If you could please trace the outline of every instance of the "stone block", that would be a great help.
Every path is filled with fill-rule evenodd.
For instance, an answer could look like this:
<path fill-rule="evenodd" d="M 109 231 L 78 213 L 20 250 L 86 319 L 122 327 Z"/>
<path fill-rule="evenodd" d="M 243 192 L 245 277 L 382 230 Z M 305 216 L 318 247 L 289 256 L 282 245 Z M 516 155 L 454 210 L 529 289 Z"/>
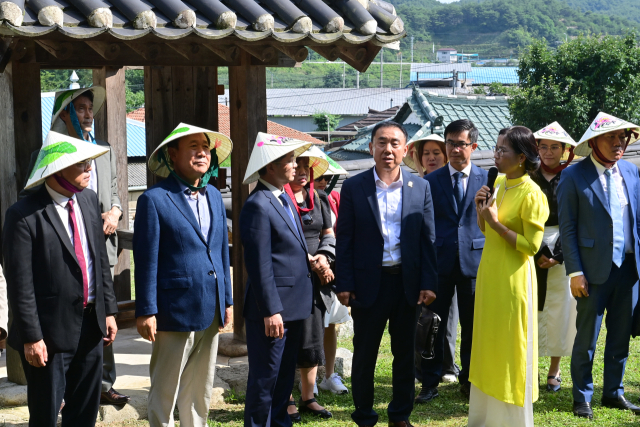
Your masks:
<path fill-rule="evenodd" d="M 225 333 L 219 335 L 218 353 L 230 357 L 238 357 L 247 356 L 248 353 L 246 343 L 241 341 L 235 340 L 233 333 Z"/>
<path fill-rule="evenodd" d="M 229 395 L 230 387 L 226 382 L 221 379 L 216 375 L 214 379 L 213 390 L 210 403 L 210 409 L 215 409 L 217 405 L 220 405 L 224 403 L 224 399 Z"/>
<path fill-rule="evenodd" d="M 216 371 L 216 377 L 228 384 L 228 385 L 234 392 L 237 396 L 246 395 L 248 375 L 248 364 L 237 364 L 239 365 L 227 366 L 217 366 Z"/>
<path fill-rule="evenodd" d="M 337 337 L 340 339 L 349 338 L 353 337 L 354 333 L 353 324 L 353 319 L 351 319 L 346 322 L 341 324 L 336 325 L 336 329 Z"/>
<path fill-rule="evenodd" d="M 27 385 L 20 385 L 10 382 L 4 377 L 0 382 L 0 407 L 27 406 Z"/>
<path fill-rule="evenodd" d="M 338 348 L 336 352 L 335 366 L 334 370 L 339 375 L 344 378 L 351 377 L 352 369 L 352 362 L 353 354 L 348 350 L 344 348 Z"/>

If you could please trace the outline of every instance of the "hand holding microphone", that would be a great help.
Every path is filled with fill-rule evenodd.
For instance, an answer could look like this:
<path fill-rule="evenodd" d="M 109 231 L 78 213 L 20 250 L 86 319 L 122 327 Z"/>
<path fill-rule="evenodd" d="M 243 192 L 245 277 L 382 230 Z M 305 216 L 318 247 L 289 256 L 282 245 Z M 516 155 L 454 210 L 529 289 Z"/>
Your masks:
<path fill-rule="evenodd" d="M 494 189 L 494 185 L 498 174 L 498 170 L 496 167 L 492 167 L 488 173 L 488 180 L 487 184 L 482 187 L 478 191 L 475 198 L 476 207 L 479 211 L 489 200 L 493 193 Z"/>

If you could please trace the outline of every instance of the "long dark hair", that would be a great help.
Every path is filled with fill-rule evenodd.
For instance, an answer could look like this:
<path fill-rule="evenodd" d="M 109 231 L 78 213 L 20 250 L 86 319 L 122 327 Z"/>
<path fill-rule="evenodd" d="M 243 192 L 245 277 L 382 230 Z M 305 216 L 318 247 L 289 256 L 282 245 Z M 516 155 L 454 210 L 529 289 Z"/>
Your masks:
<path fill-rule="evenodd" d="M 506 131 L 503 138 L 508 141 L 516 154 L 524 154 L 526 159 L 524 164 L 526 172 L 531 173 L 537 171 L 540 166 L 540 159 L 538 153 L 537 143 L 533 134 L 529 128 L 522 126 L 513 126 Z"/>

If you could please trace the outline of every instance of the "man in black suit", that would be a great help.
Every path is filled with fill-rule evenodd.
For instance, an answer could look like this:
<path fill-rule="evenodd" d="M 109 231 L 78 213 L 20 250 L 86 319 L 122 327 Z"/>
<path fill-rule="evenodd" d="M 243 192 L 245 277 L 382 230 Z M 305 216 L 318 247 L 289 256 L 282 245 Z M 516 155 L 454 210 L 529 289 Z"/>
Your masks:
<path fill-rule="evenodd" d="M 92 159 L 106 153 L 109 149 L 50 131 L 26 186 L 32 187 L 45 183 L 38 191 L 14 204 L 6 212 L 3 238 L 8 296 L 13 316 L 8 343 L 20 353 L 28 385 L 29 426 L 55 427 L 60 406 L 64 397 L 66 404 L 62 412 L 62 426 L 95 426 L 100 401 L 103 346 L 112 344 L 117 331 L 114 315 L 117 311 L 98 201 L 94 191 L 81 191 L 89 186 Z"/>
<path fill-rule="evenodd" d="M 435 300 L 438 283 L 436 260 L 434 212 L 429 182 L 402 170 L 400 166 L 407 151 L 407 132 L 402 126 L 392 121 L 385 121 L 373 128 L 370 149 L 376 164 L 373 168 L 347 180 L 343 183 L 337 227 L 336 270 L 336 293 L 342 304 L 351 306 L 354 323 L 354 350 L 352 384 L 355 409 L 351 417 L 360 426 L 374 426 L 379 417 L 374 408 L 374 377 L 379 346 L 388 321 L 394 360 L 392 371 L 393 399 L 388 405 L 389 427 L 411 427 L 409 417 L 412 411 L 415 391 L 414 347 L 419 303 L 430 304 Z"/>

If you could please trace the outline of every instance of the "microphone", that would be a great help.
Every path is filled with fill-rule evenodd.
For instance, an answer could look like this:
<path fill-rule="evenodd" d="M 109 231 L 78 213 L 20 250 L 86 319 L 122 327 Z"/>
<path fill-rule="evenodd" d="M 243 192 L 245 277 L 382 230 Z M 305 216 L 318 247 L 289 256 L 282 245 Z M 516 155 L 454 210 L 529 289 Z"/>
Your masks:
<path fill-rule="evenodd" d="M 488 195 L 487 196 L 487 201 L 489 200 L 491 193 L 492 195 L 493 194 L 495 181 L 498 175 L 498 171 L 497 167 L 493 167 L 489 169 L 488 173 L 488 177 L 487 186 L 488 186 L 490 190 L 490 194 Z"/>

